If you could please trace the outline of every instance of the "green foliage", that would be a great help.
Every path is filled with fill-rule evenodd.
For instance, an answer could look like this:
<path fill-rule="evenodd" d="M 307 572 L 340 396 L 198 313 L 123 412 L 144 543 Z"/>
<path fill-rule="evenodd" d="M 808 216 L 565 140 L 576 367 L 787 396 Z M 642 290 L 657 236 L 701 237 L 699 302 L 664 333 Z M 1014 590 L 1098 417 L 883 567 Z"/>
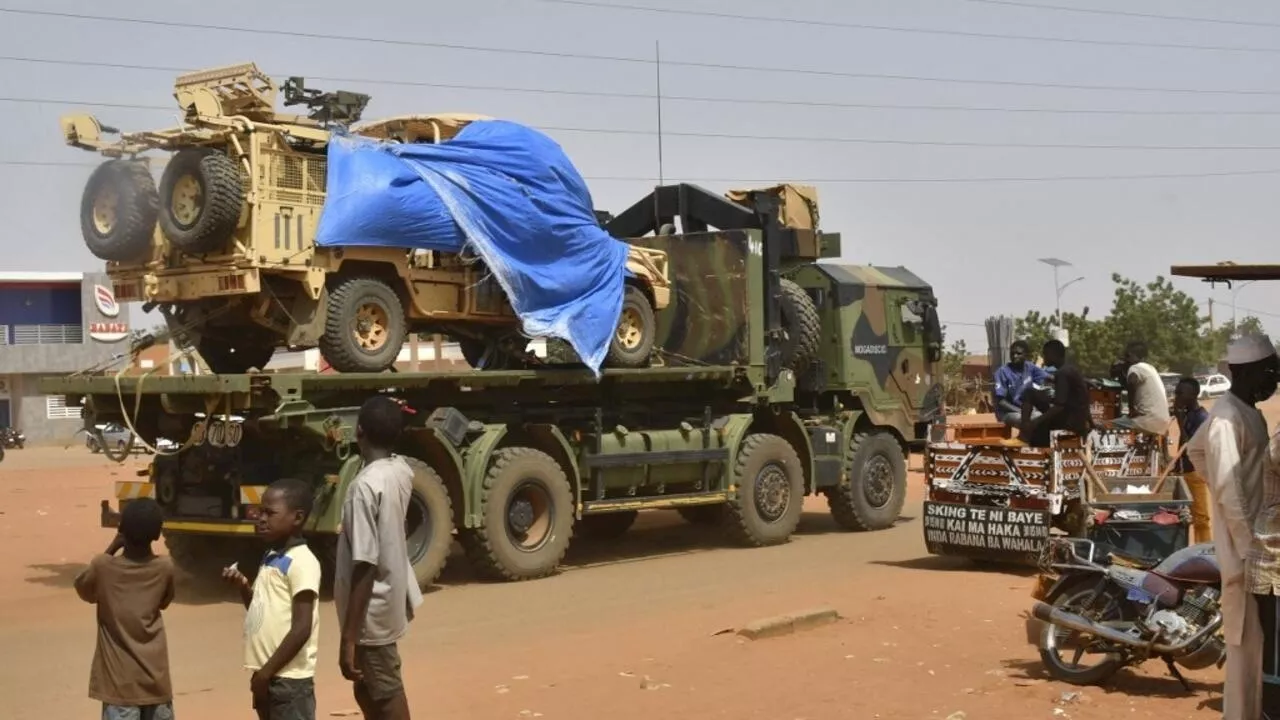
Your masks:
<path fill-rule="evenodd" d="M 1145 341 L 1148 351 L 1148 361 L 1161 371 L 1188 373 L 1216 366 L 1236 328 L 1229 322 L 1209 330 L 1208 317 L 1200 314 L 1198 303 L 1188 294 L 1175 288 L 1166 278 L 1159 276 L 1152 282 L 1142 284 L 1114 273 L 1111 280 L 1116 284 L 1111 312 L 1101 319 L 1090 319 L 1087 306 L 1080 314 L 1063 313 L 1062 324 L 1069 334 L 1070 356 L 1087 376 L 1105 376 L 1113 362 L 1120 358 L 1126 344 L 1133 340 Z M 1015 322 L 1015 335 L 1028 341 L 1035 356 L 1044 342 L 1051 338 L 1052 317 L 1031 311 Z M 1251 316 L 1240 322 L 1240 333 L 1261 333 L 1263 329 L 1260 320 Z"/>

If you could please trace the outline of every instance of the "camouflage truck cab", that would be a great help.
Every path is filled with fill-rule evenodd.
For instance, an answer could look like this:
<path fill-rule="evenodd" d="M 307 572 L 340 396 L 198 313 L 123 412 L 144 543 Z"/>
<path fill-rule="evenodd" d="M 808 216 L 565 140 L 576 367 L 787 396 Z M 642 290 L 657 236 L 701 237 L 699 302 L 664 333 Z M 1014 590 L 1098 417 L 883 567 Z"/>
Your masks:
<path fill-rule="evenodd" d="M 332 126 L 358 122 L 370 96 L 349 92 L 321 93 L 304 88 L 302 78 L 290 78 L 282 87 L 285 105 L 305 104 L 311 111 L 304 117 L 276 112 L 278 86 L 251 63 L 190 73 L 177 78 L 173 91 L 184 123 L 177 128 L 121 134 L 88 115 L 70 115 L 60 120 L 67 144 L 111 157 L 90 176 L 82 196 L 81 225 L 86 246 L 106 263 L 118 300 L 159 308 L 180 344 L 195 348 L 213 372 L 238 373 L 266 366 L 277 347 L 319 348 L 330 365 L 340 371 L 381 371 L 394 364 L 409 333 L 439 333 L 455 337 L 474 367 L 520 367 L 528 343 L 507 297 L 480 262 L 452 253 L 364 247 L 316 248 L 313 243 L 326 196 L 328 142 Z M 606 366 L 645 367 L 652 349 L 654 316 L 668 302 L 667 259 L 661 252 L 631 248 L 620 328 L 609 348 Z M 400 116 L 354 124 L 351 132 L 386 141 L 440 143 L 448 140 L 483 115 L 455 113 Z M 157 186 L 149 169 L 148 149 L 172 152 Z M 104 140 L 104 133 L 120 134 L 117 140 Z"/>

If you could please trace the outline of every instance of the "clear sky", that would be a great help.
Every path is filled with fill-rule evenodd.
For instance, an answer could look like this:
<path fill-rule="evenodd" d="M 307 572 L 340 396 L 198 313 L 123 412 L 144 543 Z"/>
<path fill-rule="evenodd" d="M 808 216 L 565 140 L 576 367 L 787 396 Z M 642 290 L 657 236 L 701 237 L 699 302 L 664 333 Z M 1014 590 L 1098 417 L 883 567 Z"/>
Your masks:
<path fill-rule="evenodd" d="M 1061 278 L 1086 277 L 1063 292 L 1063 309 L 1110 308 L 1113 270 L 1146 282 L 1182 262 L 1275 262 L 1280 210 L 1280 7 L 1261 0 L 1125 0 L 900 0 L 888 1 L 634 0 L 561 0 L 472 0 L 450 3 L 385 0 L 372 6 L 330 0 L 77 2 L 72 0 L 0 0 L 0 197 L 6 270 L 90 270 L 101 266 L 83 247 L 77 219 L 81 190 L 97 156 L 63 146 L 56 118 L 79 107 L 122 129 L 157 128 L 175 123 L 171 86 L 175 71 L 251 61 L 277 78 L 303 74 L 312 86 L 373 94 L 365 117 L 416 112 L 476 112 L 532 124 L 559 140 L 592 186 L 597 208 L 619 211 L 644 195 L 659 177 L 656 86 L 661 73 L 664 179 L 697 182 L 717 191 L 789 179 L 818 186 L 824 229 L 842 232 L 848 262 L 907 266 L 935 286 L 949 334 L 985 350 L 984 317 L 1053 307 L 1052 271 L 1035 259 L 1052 255 L 1074 263 Z M 1241 288 L 1238 307 L 1260 310 L 1273 334 L 1280 334 L 1280 281 Z M 1210 290 L 1196 279 L 1178 279 L 1176 284 L 1206 301 Z M 1218 289 L 1215 316 L 1230 318 L 1230 291 Z M 123 23 L 74 16 L 135 18 L 162 23 Z M 92 107 L 85 102 L 145 107 Z"/>

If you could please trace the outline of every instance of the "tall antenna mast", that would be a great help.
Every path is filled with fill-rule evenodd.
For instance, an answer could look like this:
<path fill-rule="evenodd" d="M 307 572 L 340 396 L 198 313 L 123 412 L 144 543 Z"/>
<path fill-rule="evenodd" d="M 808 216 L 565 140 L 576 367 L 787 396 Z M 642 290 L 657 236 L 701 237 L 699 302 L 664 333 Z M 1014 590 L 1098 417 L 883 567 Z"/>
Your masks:
<path fill-rule="evenodd" d="M 655 40 L 656 97 L 657 129 L 657 143 L 658 163 L 659 185 L 664 184 L 663 147 L 662 104 L 661 71 L 660 40 Z"/>

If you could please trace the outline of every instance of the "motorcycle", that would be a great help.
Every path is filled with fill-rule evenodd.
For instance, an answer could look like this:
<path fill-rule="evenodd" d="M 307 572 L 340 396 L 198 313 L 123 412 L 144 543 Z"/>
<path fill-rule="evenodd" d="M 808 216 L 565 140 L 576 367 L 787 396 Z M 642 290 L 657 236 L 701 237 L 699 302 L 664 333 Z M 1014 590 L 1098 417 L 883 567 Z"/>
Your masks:
<path fill-rule="evenodd" d="M 12 448 L 23 449 L 25 445 L 25 434 L 15 428 L 9 427 L 4 428 L 0 428 L 0 444 L 5 448 Z"/>
<path fill-rule="evenodd" d="M 1051 677 L 1075 685 L 1099 685 L 1122 668 L 1156 658 L 1164 660 L 1171 674 L 1188 690 L 1192 689 L 1177 668 L 1194 670 L 1224 665 L 1226 649 L 1222 628 L 1220 571 L 1213 544 L 1203 543 L 1183 548 L 1153 566 L 1126 560 L 1095 562 L 1096 547 L 1091 540 L 1076 538 L 1054 538 L 1047 544 L 1041 565 L 1044 572 L 1033 596 L 1037 601 L 1028 620 L 1028 641 L 1038 646 L 1041 660 Z M 1085 652 L 1101 656 L 1096 663 L 1081 664 Z M 1068 649 L 1074 654 L 1069 664 L 1063 656 Z"/>

